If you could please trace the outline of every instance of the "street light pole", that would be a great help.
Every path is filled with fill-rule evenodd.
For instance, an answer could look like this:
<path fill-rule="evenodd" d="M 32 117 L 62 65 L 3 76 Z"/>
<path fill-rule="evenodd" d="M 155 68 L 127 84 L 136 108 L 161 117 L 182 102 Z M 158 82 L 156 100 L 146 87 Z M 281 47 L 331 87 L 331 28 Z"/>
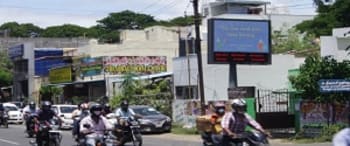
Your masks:
<path fill-rule="evenodd" d="M 196 50 L 198 67 L 199 81 L 200 98 L 201 108 L 201 114 L 204 115 L 206 110 L 205 107 L 205 97 L 204 93 L 203 76 L 202 59 L 201 47 L 200 30 L 200 23 L 201 19 L 200 15 L 198 11 L 198 1 L 200 0 L 193 0 L 194 16 L 195 34 L 195 46 Z"/>

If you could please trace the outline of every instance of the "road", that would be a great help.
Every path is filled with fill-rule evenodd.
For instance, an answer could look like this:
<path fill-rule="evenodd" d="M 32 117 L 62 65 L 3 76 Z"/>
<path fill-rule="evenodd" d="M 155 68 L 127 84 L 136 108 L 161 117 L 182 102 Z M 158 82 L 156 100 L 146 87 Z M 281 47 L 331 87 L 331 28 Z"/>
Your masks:
<path fill-rule="evenodd" d="M 162 134 L 160 135 L 143 135 L 144 141 L 144 146 L 201 146 L 200 138 L 197 136 L 185 136 L 169 134 Z M 8 129 L 1 127 L 0 130 L 0 146 L 28 146 L 31 139 L 27 138 L 26 137 L 24 131 L 24 125 L 10 125 L 10 128 Z M 64 131 L 62 132 L 63 136 L 63 139 L 61 145 L 64 146 L 73 146 L 74 144 L 70 131 Z M 271 143 L 272 146 L 294 146 L 297 144 L 287 144 L 279 142 L 275 140 L 272 140 Z M 312 144 L 296 145 L 299 146 L 330 146 L 329 142 L 328 144 Z"/>

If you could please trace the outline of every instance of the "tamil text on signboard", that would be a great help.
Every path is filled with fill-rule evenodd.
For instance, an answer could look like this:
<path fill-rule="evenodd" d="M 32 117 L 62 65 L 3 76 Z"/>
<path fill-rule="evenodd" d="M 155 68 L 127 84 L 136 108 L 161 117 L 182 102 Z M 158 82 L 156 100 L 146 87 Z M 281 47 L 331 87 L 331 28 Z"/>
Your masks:
<path fill-rule="evenodd" d="M 67 66 L 65 67 L 55 68 L 50 70 L 49 73 L 49 79 L 50 83 L 62 83 L 71 82 L 72 80 L 72 75 L 71 66 Z"/>
<path fill-rule="evenodd" d="M 323 92 L 350 92 L 350 80 L 336 79 L 322 79 L 324 80 L 320 80 L 318 83 L 320 87 L 320 91 Z"/>
<path fill-rule="evenodd" d="M 150 74 L 162 72 L 166 72 L 167 68 L 167 64 L 166 57 L 164 56 L 113 56 L 111 57 L 105 57 L 104 60 L 105 69 L 106 73 L 115 75 L 128 73 L 145 74 Z"/>
<path fill-rule="evenodd" d="M 270 20 L 248 20 L 226 19 L 210 19 L 208 23 L 209 24 L 208 31 L 208 48 L 208 63 L 215 64 L 227 63 L 246 64 L 271 64 L 271 49 L 270 26 Z"/>

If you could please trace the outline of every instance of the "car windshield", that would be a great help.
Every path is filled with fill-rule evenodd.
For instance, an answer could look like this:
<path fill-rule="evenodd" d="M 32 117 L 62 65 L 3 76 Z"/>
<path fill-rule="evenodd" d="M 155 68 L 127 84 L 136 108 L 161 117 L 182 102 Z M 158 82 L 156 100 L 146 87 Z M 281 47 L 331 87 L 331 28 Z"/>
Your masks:
<path fill-rule="evenodd" d="M 62 113 L 71 113 L 76 109 L 78 108 L 76 107 L 72 107 L 74 106 L 70 107 L 64 106 L 65 107 L 60 107 L 61 114 Z"/>
<path fill-rule="evenodd" d="M 159 115 L 160 113 L 156 110 L 154 108 L 148 107 L 144 107 L 146 108 L 134 108 L 133 111 L 137 114 L 143 115 L 144 116 Z"/>
<path fill-rule="evenodd" d="M 15 102 L 17 103 L 12 103 L 14 104 L 18 107 L 21 107 L 21 103 Z"/>
<path fill-rule="evenodd" d="M 11 106 L 5 106 L 5 109 L 9 111 L 17 111 L 18 110 L 17 107 Z"/>

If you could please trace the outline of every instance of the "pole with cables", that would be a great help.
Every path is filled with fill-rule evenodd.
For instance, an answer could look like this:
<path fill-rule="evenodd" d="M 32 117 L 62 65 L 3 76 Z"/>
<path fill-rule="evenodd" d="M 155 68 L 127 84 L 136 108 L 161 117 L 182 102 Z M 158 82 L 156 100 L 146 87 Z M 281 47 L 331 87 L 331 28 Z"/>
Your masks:
<path fill-rule="evenodd" d="M 205 115 L 206 111 L 205 106 L 205 98 L 204 91 L 203 76 L 202 59 L 201 47 L 200 30 L 200 24 L 201 18 L 198 9 L 198 0 L 193 0 L 194 16 L 195 34 L 195 46 L 197 57 L 198 68 L 199 80 L 200 101 L 201 105 L 201 115 Z"/>

